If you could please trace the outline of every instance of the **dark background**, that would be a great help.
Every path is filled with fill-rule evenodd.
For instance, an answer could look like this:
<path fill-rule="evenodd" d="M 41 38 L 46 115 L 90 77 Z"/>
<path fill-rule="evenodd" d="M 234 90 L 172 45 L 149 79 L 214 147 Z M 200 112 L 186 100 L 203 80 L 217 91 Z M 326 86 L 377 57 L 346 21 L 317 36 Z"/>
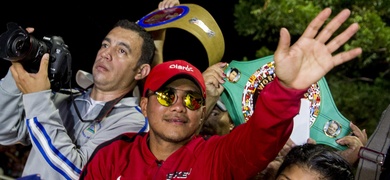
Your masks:
<path fill-rule="evenodd" d="M 118 19 L 128 19 L 135 22 L 155 9 L 160 1 L 152 0 L 142 0 L 134 2 L 132 1 L 127 2 L 109 1 L 110 4 L 84 4 L 70 3 L 53 5 L 53 4 L 39 2 L 35 3 L 13 3 L 4 8 L 9 8 L 8 13 L 3 10 L 0 14 L 0 32 L 5 32 L 7 29 L 6 23 L 11 21 L 16 23 L 23 27 L 34 27 L 35 29 L 33 36 L 40 40 L 45 36 L 61 36 L 69 47 L 72 57 L 72 69 L 74 74 L 80 69 L 90 72 L 97 52 L 100 47 L 102 40 Z M 234 28 L 234 15 L 233 17 L 234 5 L 238 0 L 206 0 L 188 1 L 182 0 L 181 3 L 195 3 L 208 10 L 220 27 L 225 40 L 225 52 L 222 61 L 229 62 L 232 60 L 242 60 L 244 56 L 253 60 L 256 50 L 256 43 L 252 42 L 249 37 L 240 37 Z M 202 71 L 206 69 L 208 65 L 207 54 L 204 48 L 198 39 L 190 33 L 180 29 L 171 28 L 167 30 L 166 39 L 164 46 L 164 60 L 175 59 L 185 59 L 191 62 L 195 65 Z M 0 59 L 0 78 L 5 75 L 10 64 L 7 60 Z"/>

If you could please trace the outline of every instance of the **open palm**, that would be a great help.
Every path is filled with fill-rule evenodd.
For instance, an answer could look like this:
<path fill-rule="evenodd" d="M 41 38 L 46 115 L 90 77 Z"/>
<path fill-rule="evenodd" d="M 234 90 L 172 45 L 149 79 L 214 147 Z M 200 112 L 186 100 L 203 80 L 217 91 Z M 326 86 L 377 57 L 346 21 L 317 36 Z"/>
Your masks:
<path fill-rule="evenodd" d="M 356 57 L 362 53 L 361 48 L 357 48 L 347 51 L 341 52 L 335 55 L 332 54 L 354 35 L 359 28 L 357 23 L 352 24 L 340 34 L 329 41 L 333 34 L 350 15 L 350 11 L 346 9 L 341 12 L 320 32 L 318 32 L 331 13 L 331 8 L 326 8 L 311 22 L 297 42 L 290 47 L 290 36 L 286 28 L 282 28 L 280 35 L 280 40 L 275 55 L 275 71 L 281 83 L 288 88 L 301 89 L 305 89 L 322 78 L 322 77 L 334 67 L 350 60 Z"/>

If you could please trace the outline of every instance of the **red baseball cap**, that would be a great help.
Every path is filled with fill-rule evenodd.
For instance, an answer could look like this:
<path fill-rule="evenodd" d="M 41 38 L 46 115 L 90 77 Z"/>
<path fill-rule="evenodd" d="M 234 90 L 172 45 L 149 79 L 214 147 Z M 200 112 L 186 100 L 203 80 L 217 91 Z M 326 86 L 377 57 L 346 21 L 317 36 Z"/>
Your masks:
<path fill-rule="evenodd" d="M 192 78 L 197 84 L 200 88 L 202 92 L 203 97 L 205 98 L 206 96 L 206 88 L 203 76 L 199 69 L 194 66 L 188 62 L 184 60 L 170 60 L 172 61 L 167 61 L 159 64 L 154 67 L 153 67 L 151 71 L 147 77 L 144 85 L 143 96 L 145 97 L 148 90 L 155 91 L 156 91 L 168 81 L 174 77 L 181 75 L 186 75 Z"/>

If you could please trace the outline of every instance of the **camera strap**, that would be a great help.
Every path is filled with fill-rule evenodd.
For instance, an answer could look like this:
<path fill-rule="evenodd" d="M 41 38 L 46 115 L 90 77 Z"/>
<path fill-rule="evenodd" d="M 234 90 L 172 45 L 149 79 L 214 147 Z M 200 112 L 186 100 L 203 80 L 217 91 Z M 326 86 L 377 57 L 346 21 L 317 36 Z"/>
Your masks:
<path fill-rule="evenodd" d="M 80 113 L 75 103 L 73 93 L 71 93 L 71 99 L 77 115 L 82 122 L 100 122 L 107 116 L 108 116 L 114 107 L 119 101 L 125 97 L 132 97 L 133 91 L 134 90 L 132 90 L 127 93 L 117 98 L 110 101 L 106 102 L 96 118 L 92 120 L 85 120 L 82 118 Z"/>
<path fill-rule="evenodd" d="M 361 148 L 359 152 L 359 158 L 360 158 L 357 170 L 356 169 L 355 180 L 362 180 L 371 179 L 376 180 L 389 178 L 390 174 L 390 165 L 389 153 L 390 147 L 389 149 L 390 143 L 390 104 L 383 112 L 376 128 L 368 140 L 366 146 Z"/>
<path fill-rule="evenodd" d="M 111 112 L 113 108 L 119 101 L 125 97 L 132 97 L 132 92 L 134 91 L 132 91 L 128 92 L 128 93 L 121 96 L 113 100 L 106 102 L 99 114 L 96 118 L 97 123 L 102 121 L 104 117 L 108 116 L 110 112 Z"/>

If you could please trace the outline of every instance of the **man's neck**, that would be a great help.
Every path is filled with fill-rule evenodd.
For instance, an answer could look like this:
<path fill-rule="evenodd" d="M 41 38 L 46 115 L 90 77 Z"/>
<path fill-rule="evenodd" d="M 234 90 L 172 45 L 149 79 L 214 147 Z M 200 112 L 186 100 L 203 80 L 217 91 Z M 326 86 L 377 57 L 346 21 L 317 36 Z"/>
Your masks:
<path fill-rule="evenodd" d="M 176 151 L 179 149 L 189 141 L 189 140 L 185 142 L 179 143 L 174 143 L 165 141 L 160 138 L 151 137 L 149 133 L 148 142 L 148 146 L 150 150 L 158 160 L 162 160 L 164 161 L 171 155 Z"/>
<path fill-rule="evenodd" d="M 124 96 L 129 93 L 132 93 L 132 88 L 118 90 L 112 91 L 103 91 L 98 89 L 94 87 L 93 86 L 90 96 L 93 100 L 100 101 L 102 101 L 107 102 L 115 99 L 119 97 Z"/>

